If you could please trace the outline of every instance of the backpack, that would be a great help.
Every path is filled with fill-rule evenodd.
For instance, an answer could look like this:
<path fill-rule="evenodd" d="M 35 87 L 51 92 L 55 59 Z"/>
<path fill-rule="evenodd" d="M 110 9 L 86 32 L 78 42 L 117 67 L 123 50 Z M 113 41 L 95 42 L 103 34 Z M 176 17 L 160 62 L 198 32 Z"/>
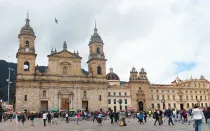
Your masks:
<path fill-rule="evenodd" d="M 184 111 L 183 114 L 184 117 L 188 116 L 187 115 L 186 111 Z"/>
<path fill-rule="evenodd" d="M 139 114 L 139 119 L 143 119 L 143 114 Z"/>

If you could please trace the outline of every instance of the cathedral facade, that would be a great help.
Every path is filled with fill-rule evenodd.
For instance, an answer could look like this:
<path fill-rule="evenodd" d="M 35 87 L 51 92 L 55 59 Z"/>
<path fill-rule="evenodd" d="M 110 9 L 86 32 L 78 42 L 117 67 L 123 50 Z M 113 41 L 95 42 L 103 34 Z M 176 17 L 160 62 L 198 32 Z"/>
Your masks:
<path fill-rule="evenodd" d="M 81 65 L 82 58 L 77 51 L 77 53 L 68 51 L 66 42 L 63 43 L 63 50 L 59 51 L 52 51 L 48 56 L 48 66 L 45 72 L 40 72 L 36 63 L 36 58 L 35 41 L 36 37 L 32 27 L 29 24 L 30 20 L 27 17 L 26 23 L 21 29 L 19 36 L 18 34 L 19 42 L 19 48 L 16 55 L 17 61 L 16 97 L 16 110 L 21 111 L 25 109 L 33 111 L 36 111 L 56 109 L 60 110 L 64 109 L 77 110 L 83 109 L 91 111 L 100 110 L 107 110 L 110 108 L 116 111 L 124 109 L 132 108 L 137 111 L 152 108 L 166 108 L 170 107 L 181 108 L 191 108 L 194 104 L 198 103 L 202 106 L 206 106 L 209 105 L 208 88 L 210 83 L 203 76 L 199 79 L 191 79 L 183 81 L 178 78 L 169 85 L 151 84 L 148 80 L 146 71 L 142 68 L 139 74 L 134 67 L 131 69 L 129 82 L 121 83 L 118 75 L 113 72 L 113 69 L 110 69 L 110 73 L 106 74 L 106 60 L 103 48 L 104 44 L 103 41 L 99 35 L 96 27 L 88 45 L 89 47 L 89 57 L 87 61 L 88 67 L 88 72 L 86 73 L 82 70 Z"/>

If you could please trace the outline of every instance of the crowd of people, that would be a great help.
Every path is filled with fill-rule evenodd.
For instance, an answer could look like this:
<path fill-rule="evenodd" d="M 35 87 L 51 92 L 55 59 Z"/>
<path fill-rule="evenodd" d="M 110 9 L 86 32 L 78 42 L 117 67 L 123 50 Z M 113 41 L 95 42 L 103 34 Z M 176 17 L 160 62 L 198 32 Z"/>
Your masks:
<path fill-rule="evenodd" d="M 67 111 L 58 112 L 32 113 L 23 112 L 17 115 L 17 117 L 16 117 L 18 121 L 22 122 L 22 127 L 24 127 L 24 124 L 27 119 L 31 121 L 31 126 L 34 126 L 34 119 L 42 117 L 43 121 L 43 125 L 46 126 L 48 122 L 48 124 L 58 124 L 58 120 L 67 122 L 68 123 L 73 120 L 76 121 L 76 124 L 79 125 L 79 121 L 82 120 L 93 121 L 93 122 L 97 121 L 98 125 L 98 126 L 102 126 L 102 121 L 106 119 L 110 119 L 110 123 L 114 125 L 125 126 L 127 126 L 126 119 L 130 119 L 133 118 L 137 120 L 140 124 L 144 124 L 148 120 L 154 121 L 154 125 L 155 127 L 158 122 L 158 125 L 163 125 L 164 121 L 165 122 L 169 125 L 175 125 L 175 123 L 179 122 L 183 124 L 193 125 L 195 129 L 195 131 L 201 131 L 202 123 L 207 123 L 209 127 L 209 131 L 210 131 L 210 107 L 207 107 L 202 110 L 196 105 L 193 109 L 186 110 L 184 109 L 180 110 L 174 109 L 169 108 L 164 110 L 157 109 L 137 112 L 131 111 L 126 111 L 122 110 L 118 112 L 114 112 L 113 110 L 110 110 L 106 112 L 101 111 L 103 110 L 93 112 L 83 111 L 72 112 L 70 113 Z M 201 121 L 204 120 L 206 121 Z"/>

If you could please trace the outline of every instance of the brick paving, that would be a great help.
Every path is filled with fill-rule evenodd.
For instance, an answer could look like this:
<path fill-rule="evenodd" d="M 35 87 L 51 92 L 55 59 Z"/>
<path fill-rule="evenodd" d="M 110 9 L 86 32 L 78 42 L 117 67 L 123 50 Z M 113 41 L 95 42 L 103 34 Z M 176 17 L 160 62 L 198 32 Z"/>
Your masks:
<path fill-rule="evenodd" d="M 8 121 L 0 125 L 0 131 L 1 131 L 2 128 L 5 131 L 138 131 L 136 130 L 145 131 L 194 131 L 192 124 L 190 125 L 178 123 L 175 124 L 177 125 L 172 126 L 168 126 L 166 121 L 163 125 L 159 126 L 160 125 L 154 126 L 153 123 L 155 121 L 149 121 L 143 125 L 141 125 L 135 120 L 127 120 L 127 126 L 123 127 L 121 127 L 118 125 L 110 125 L 110 121 L 103 121 L 102 126 L 98 126 L 96 122 L 88 121 L 80 121 L 78 126 L 76 123 L 76 121 L 71 121 L 68 123 L 59 120 L 59 124 L 57 125 L 54 124 L 50 125 L 47 124 L 46 128 L 45 126 L 44 128 L 42 119 L 36 119 L 35 122 L 35 126 L 33 127 L 30 126 L 30 121 L 27 120 L 25 126 L 25 128 L 22 128 L 21 122 L 18 122 L 16 125 L 14 119 L 12 122 Z M 208 127 L 207 124 L 203 124 L 202 127 L 202 131 L 208 131 Z"/>

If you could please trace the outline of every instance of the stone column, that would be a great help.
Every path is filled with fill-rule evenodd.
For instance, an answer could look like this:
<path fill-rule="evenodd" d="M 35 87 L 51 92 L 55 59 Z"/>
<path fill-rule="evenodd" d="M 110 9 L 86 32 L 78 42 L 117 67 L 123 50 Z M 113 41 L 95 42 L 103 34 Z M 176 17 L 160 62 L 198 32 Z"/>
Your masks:
<path fill-rule="evenodd" d="M 58 110 L 60 110 L 60 97 L 61 97 L 59 92 L 58 95 Z"/>
<path fill-rule="evenodd" d="M 71 109 L 73 109 L 73 95 L 72 93 L 70 97 L 71 101 Z"/>

